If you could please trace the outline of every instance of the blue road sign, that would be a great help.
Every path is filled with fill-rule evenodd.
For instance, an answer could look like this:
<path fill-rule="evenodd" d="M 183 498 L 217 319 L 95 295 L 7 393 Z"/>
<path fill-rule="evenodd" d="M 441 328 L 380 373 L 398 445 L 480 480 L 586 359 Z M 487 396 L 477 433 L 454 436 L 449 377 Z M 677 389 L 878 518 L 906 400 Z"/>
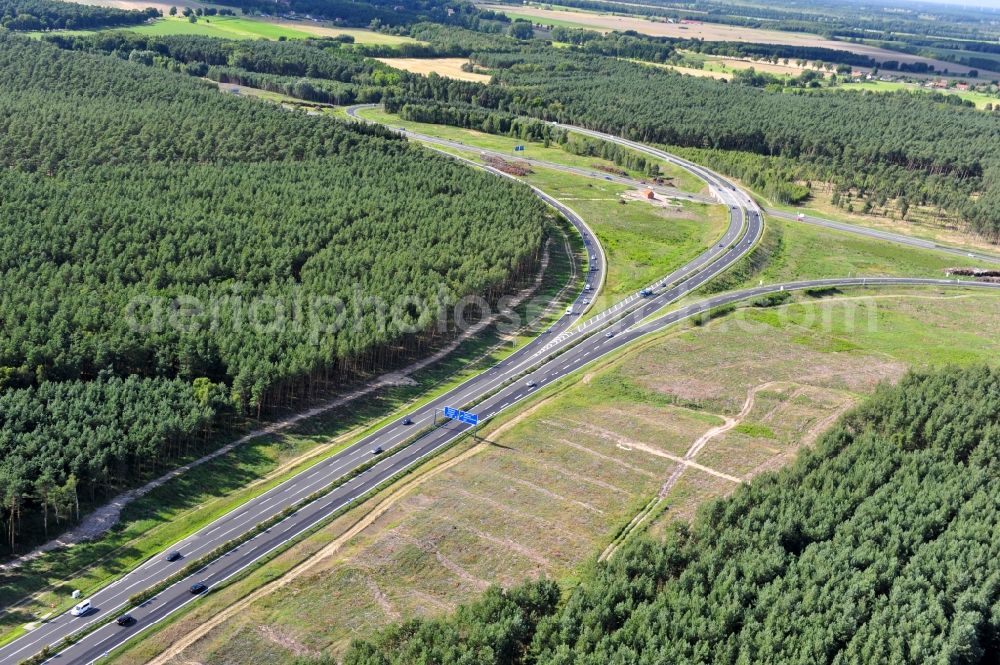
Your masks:
<path fill-rule="evenodd" d="M 450 407 L 444 407 L 443 412 L 445 417 L 452 419 L 458 420 L 467 424 L 474 425 L 478 425 L 478 415 Z"/>
<path fill-rule="evenodd" d="M 525 150 L 525 146 L 523 145 L 517 145 L 514 147 L 514 151 L 523 151 Z"/>

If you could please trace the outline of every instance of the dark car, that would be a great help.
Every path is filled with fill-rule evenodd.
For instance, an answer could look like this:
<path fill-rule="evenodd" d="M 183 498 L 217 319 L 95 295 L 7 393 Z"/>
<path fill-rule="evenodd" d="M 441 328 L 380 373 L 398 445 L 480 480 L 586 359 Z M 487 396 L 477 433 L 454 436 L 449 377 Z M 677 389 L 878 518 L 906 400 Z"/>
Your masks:
<path fill-rule="evenodd" d="M 413 420 L 409 417 L 405 417 L 402 421 L 401 425 L 408 426 L 413 424 Z"/>
<path fill-rule="evenodd" d="M 383 448 L 380 446 L 375 448 L 370 452 L 373 456 L 381 454 L 384 452 Z"/>
<path fill-rule="evenodd" d="M 202 593 L 208 589 L 207 585 L 202 582 L 197 582 L 192 584 L 190 588 L 190 593 L 194 594 L 198 594 Z"/>
<path fill-rule="evenodd" d="M 176 561 L 182 558 L 182 555 L 180 551 L 175 550 L 168 553 L 165 558 L 166 561 L 171 562 Z"/>
<path fill-rule="evenodd" d="M 125 614 L 120 616 L 116 619 L 116 623 L 120 626 L 127 626 L 131 625 L 136 622 L 135 618 L 128 614 Z"/>

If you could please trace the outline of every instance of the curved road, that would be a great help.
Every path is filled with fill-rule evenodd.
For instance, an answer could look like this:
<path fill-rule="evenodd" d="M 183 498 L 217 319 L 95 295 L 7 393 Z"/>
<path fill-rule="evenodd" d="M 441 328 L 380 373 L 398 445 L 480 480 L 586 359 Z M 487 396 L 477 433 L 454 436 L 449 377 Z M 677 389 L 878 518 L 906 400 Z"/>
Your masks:
<path fill-rule="evenodd" d="M 781 290 L 843 286 L 924 285 L 957 286 L 954 280 L 887 278 L 863 278 L 803 281 L 795 284 L 766 286 L 722 295 L 679 309 L 655 320 L 642 323 L 648 316 L 696 289 L 743 257 L 760 237 L 763 227 L 761 211 L 747 194 L 714 172 L 643 145 L 641 150 L 673 162 L 704 179 L 716 197 L 731 208 L 730 226 L 722 240 L 702 255 L 650 287 L 650 297 L 633 294 L 610 309 L 582 323 L 573 315 L 564 316 L 549 330 L 489 370 L 469 380 L 409 415 L 414 425 L 390 424 L 258 497 L 251 500 L 170 548 L 180 550 L 188 561 L 200 557 L 373 460 L 371 450 L 377 446 L 389 451 L 370 469 L 298 511 L 130 612 L 138 624 L 126 628 L 106 620 L 109 614 L 124 606 L 129 596 L 150 587 L 184 567 L 185 560 L 169 563 L 157 556 L 90 597 L 95 609 L 88 617 L 76 618 L 64 613 L 0 649 L 0 664 L 11 665 L 89 625 L 97 629 L 52 659 L 64 663 L 88 663 L 198 597 L 187 590 L 194 581 L 203 581 L 211 588 L 259 560 L 263 556 L 309 529 L 334 511 L 463 435 L 470 427 L 454 421 L 430 430 L 393 454 L 391 450 L 430 426 L 438 408 L 470 406 L 485 421 L 551 383 L 643 336 L 714 307 Z M 565 206 L 536 190 L 575 224 L 590 247 L 600 247 L 583 221 Z M 960 282 L 964 286 L 1000 290 L 1000 284 Z M 595 279 L 604 271 L 603 252 L 593 253 L 597 264 Z M 642 145 L 590 132 L 586 132 L 633 147 Z"/>
<path fill-rule="evenodd" d="M 767 207 L 766 213 L 775 217 L 913 247 L 946 253 L 966 259 L 971 259 L 989 263 L 1000 264 L 1000 255 L 946 245 L 922 238 L 846 223 L 809 215 L 803 215 Z M 637 188 L 649 188 L 666 197 L 708 203 L 715 202 L 714 198 L 619 175 L 521 156 L 516 156 L 516 160 L 541 167 L 587 177 L 601 179 Z M 429 145 L 468 151 L 478 150 L 480 154 L 511 160 L 512 156 L 504 152 L 480 148 L 459 142 L 423 134 L 399 127 L 395 131 Z M 692 164 L 664 152 L 648 146 L 609 135 L 568 125 L 555 125 L 567 130 L 622 144 L 686 168 Z M 356 119 L 364 121 L 357 113 L 360 109 L 377 108 L 376 103 L 348 107 L 348 114 Z"/>

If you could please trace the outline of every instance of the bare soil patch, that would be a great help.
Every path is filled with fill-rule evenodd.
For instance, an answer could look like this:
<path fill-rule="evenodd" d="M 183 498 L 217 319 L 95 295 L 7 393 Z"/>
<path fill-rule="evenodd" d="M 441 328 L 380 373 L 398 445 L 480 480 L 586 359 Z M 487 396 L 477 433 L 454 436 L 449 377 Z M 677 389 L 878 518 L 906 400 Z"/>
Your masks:
<path fill-rule="evenodd" d="M 488 83 L 492 77 L 486 74 L 464 71 L 461 66 L 469 62 L 467 58 L 433 58 L 429 59 L 411 58 L 378 58 L 378 60 L 392 67 L 423 75 L 434 73 L 442 76 L 459 80 Z"/>

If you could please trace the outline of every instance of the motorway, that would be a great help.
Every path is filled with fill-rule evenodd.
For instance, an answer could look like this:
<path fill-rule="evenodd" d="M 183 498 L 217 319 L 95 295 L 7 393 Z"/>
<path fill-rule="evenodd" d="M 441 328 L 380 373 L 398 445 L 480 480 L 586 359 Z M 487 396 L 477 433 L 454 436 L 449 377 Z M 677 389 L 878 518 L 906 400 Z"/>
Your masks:
<path fill-rule="evenodd" d="M 194 581 L 203 581 L 210 589 L 253 564 L 268 553 L 302 534 L 332 513 L 467 433 L 470 427 L 454 421 L 432 428 L 438 410 L 445 406 L 466 407 L 488 420 L 553 382 L 643 336 L 711 308 L 774 291 L 839 286 L 927 285 L 956 286 L 956 280 L 888 278 L 861 278 L 811 281 L 762 287 L 717 296 L 642 324 L 649 316 L 695 290 L 743 257 L 759 239 L 763 229 L 763 213 L 747 194 L 717 174 L 663 152 L 614 137 L 586 132 L 619 142 L 678 164 L 706 181 L 715 198 L 730 208 L 730 225 L 722 239 L 697 258 L 650 286 L 651 297 L 634 294 L 587 321 L 580 321 L 576 314 L 563 316 L 550 329 L 493 367 L 408 414 L 414 424 L 390 423 L 347 448 L 237 508 L 170 548 L 180 550 L 185 557 L 170 564 L 160 554 L 89 598 L 95 609 L 88 617 L 75 618 L 63 613 L 0 649 L 0 665 L 12 665 L 88 626 L 95 630 L 51 659 L 63 663 L 90 663 L 134 635 L 198 598 L 187 590 Z M 138 623 L 126 628 L 109 621 L 109 615 L 126 606 L 129 597 L 162 581 L 186 565 L 344 477 L 376 458 L 378 463 L 187 578 L 169 587 L 141 606 L 128 610 Z M 566 206 L 535 190 L 568 218 L 582 235 L 596 262 L 591 281 L 599 284 L 606 266 L 601 246 L 582 220 Z M 961 285 L 1000 290 L 1000 285 L 961 281 Z M 375 458 L 371 451 L 378 446 L 387 452 Z"/>
<path fill-rule="evenodd" d="M 467 428 L 456 423 L 431 430 L 398 452 L 392 451 L 413 439 L 415 434 L 432 427 L 437 411 L 446 406 L 460 407 L 479 402 L 475 410 L 484 415 L 496 413 L 510 405 L 503 389 L 525 371 L 571 345 L 588 332 L 635 309 L 640 303 L 664 305 L 670 301 L 662 293 L 640 302 L 636 296 L 580 326 L 576 314 L 563 316 L 541 335 L 491 368 L 408 414 L 413 424 L 392 423 L 229 513 L 171 547 L 184 555 L 179 561 L 167 562 L 158 554 L 121 579 L 88 597 L 94 608 L 87 616 L 77 618 L 65 613 L 41 623 L 36 629 L 0 648 L 0 665 L 12 665 L 48 646 L 54 648 L 64 638 L 86 628 L 98 628 L 73 645 L 63 650 L 54 660 L 67 663 L 87 663 L 196 598 L 187 589 L 196 580 L 215 586 L 311 527 L 342 506 L 461 436 Z M 730 225 L 723 237 L 705 253 L 649 288 L 660 288 L 677 283 L 669 292 L 672 299 L 687 293 L 737 261 L 759 237 L 763 223 L 756 209 L 744 216 L 735 191 L 718 176 L 703 170 L 701 174 L 731 209 Z M 199 558 L 339 480 L 374 459 L 371 451 L 380 446 L 386 453 L 378 464 L 207 566 L 189 579 L 176 583 L 141 606 L 128 611 L 138 622 L 131 628 L 108 622 L 109 616 L 128 604 L 128 598 L 165 580 Z M 577 229 L 590 251 L 593 270 L 589 271 L 591 284 L 601 284 L 605 270 L 604 252 L 595 236 L 576 213 L 539 190 L 535 192 L 569 219 Z M 574 313 L 582 310 L 582 299 L 593 294 L 581 291 L 574 302 Z"/>

